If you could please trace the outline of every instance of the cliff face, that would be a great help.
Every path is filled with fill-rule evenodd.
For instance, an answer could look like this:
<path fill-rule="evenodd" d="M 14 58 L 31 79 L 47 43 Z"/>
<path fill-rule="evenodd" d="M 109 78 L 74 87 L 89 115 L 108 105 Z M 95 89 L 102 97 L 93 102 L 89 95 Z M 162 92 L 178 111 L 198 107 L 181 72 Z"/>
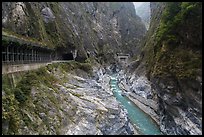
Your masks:
<path fill-rule="evenodd" d="M 111 63 L 115 62 L 113 53 L 119 52 L 128 53 L 131 55 L 137 55 L 137 59 L 130 63 L 127 68 L 119 72 L 119 85 L 131 100 L 152 117 L 160 126 L 160 128 L 164 134 L 202 134 L 202 66 L 202 4 L 198 2 L 176 2 L 172 3 L 158 2 L 150 2 L 151 20 L 149 29 L 145 35 L 146 29 L 140 18 L 136 15 L 133 4 L 129 3 L 101 3 L 95 2 L 91 3 L 41 2 L 2 2 L 2 22 L 4 34 L 35 41 L 39 41 L 49 47 L 54 48 L 58 55 L 72 51 L 77 51 L 77 61 L 86 61 L 86 63 L 71 62 L 63 64 L 53 64 L 41 69 L 27 73 L 14 87 L 10 84 L 12 80 L 6 76 L 3 77 L 2 99 L 2 125 L 3 134 L 134 134 L 126 113 L 121 107 L 115 99 L 108 83 L 110 79 L 111 69 L 103 69 L 105 61 Z M 118 71 L 119 69 L 113 66 L 114 70 Z M 88 57 L 95 60 L 86 60 Z"/>
<path fill-rule="evenodd" d="M 145 25 L 146 29 L 148 29 L 150 24 L 150 13 L 151 15 L 150 8 L 150 2 L 144 2 L 144 3 L 140 5 L 140 6 L 136 8 L 136 13 L 140 18 L 141 16 L 141 18 Z"/>
<path fill-rule="evenodd" d="M 202 25 L 202 3 L 190 2 L 188 3 L 184 2 L 182 3 L 151 3 L 150 5 L 152 14 L 149 32 L 147 34 L 143 50 L 144 56 L 143 60 L 140 62 L 146 62 L 147 76 L 152 83 L 152 86 L 157 93 L 159 99 L 160 125 L 163 132 L 167 134 L 202 134 L 202 102 L 202 62 Z"/>
<path fill-rule="evenodd" d="M 133 127 L 129 121 L 127 114 L 122 107 L 116 100 L 111 91 L 109 84 L 110 77 L 99 63 L 110 62 L 114 62 L 114 57 L 113 53 L 120 52 L 135 54 L 137 44 L 144 35 L 146 30 L 138 16 L 136 16 L 133 4 L 129 3 L 115 3 L 81 2 L 79 3 L 71 2 L 2 2 L 2 21 L 3 35 L 6 35 L 29 41 L 39 42 L 43 45 L 54 49 L 58 55 L 68 52 L 73 52 L 77 51 L 76 61 L 87 62 L 85 63 L 74 62 L 54 64 L 36 70 L 14 74 L 3 75 L 2 102 L 2 133 L 5 134 L 133 134 Z M 16 84 L 11 84 L 14 79 Z M 92 69 L 93 65 L 96 68 Z"/>
<path fill-rule="evenodd" d="M 88 2 L 90 3 L 82 2 L 78 3 L 72 2 L 2 2 L 2 25 L 4 31 L 10 34 L 20 34 L 17 36 L 31 38 L 46 44 L 48 47 L 52 47 L 61 52 L 65 52 L 69 50 L 77 50 L 77 56 L 76 60 L 83 61 L 89 57 L 94 57 L 101 58 L 106 61 L 111 55 L 112 57 L 112 53 L 121 52 L 129 53 L 133 54 L 136 50 L 137 44 L 144 35 L 146 30 L 140 19 L 135 14 L 134 7 L 132 3 L 116 3 Z"/>

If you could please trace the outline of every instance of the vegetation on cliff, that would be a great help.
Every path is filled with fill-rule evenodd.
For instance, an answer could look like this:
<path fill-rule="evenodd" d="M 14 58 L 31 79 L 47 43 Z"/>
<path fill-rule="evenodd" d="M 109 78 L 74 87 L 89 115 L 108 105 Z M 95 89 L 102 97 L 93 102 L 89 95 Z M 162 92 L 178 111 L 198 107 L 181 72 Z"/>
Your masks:
<path fill-rule="evenodd" d="M 97 81 L 84 78 L 93 76 L 92 66 L 97 66 L 98 61 L 101 66 L 117 62 L 114 57 L 115 53 L 119 52 L 135 54 L 132 64 L 128 65 L 133 69 L 143 67 L 144 61 L 146 62 L 147 76 L 156 88 L 147 92 L 154 92 L 153 94 L 160 100 L 158 102 L 161 127 L 167 129 L 167 134 L 191 134 L 185 126 L 187 120 L 187 127 L 201 127 L 198 118 L 199 118 L 201 107 L 200 103 L 202 83 L 202 69 L 202 4 L 199 2 L 192 2 L 156 3 L 154 10 L 160 11 L 153 14 L 149 30 L 145 40 L 140 44 L 144 47 L 142 53 L 138 55 L 141 49 L 137 45 L 146 32 L 145 27 L 134 13 L 133 5 L 130 3 L 94 3 L 68 3 L 46 2 L 44 3 L 13 3 L 12 15 L 9 11 L 2 17 L 4 38 L 2 44 L 6 45 L 16 38 L 21 40 L 13 41 L 13 44 L 21 45 L 23 41 L 28 41 L 28 43 L 33 43 L 37 42 L 56 49 L 56 54 L 63 54 L 70 51 L 77 53 L 75 60 L 77 60 L 64 63 L 54 63 L 45 67 L 25 73 L 15 85 L 13 81 L 13 74 L 3 75 L 2 80 L 2 134 L 71 134 L 76 132 L 68 132 L 67 127 L 73 124 L 82 124 L 78 117 L 87 118 L 95 113 L 89 113 L 85 116 L 86 110 L 78 111 L 76 109 L 80 101 L 78 101 L 84 97 L 84 93 L 87 89 L 88 97 L 84 99 L 89 106 L 98 111 L 97 105 L 91 105 L 89 103 L 100 97 L 107 102 L 107 96 L 103 96 L 103 91 L 109 91 L 99 86 Z M 96 102 L 102 111 L 96 113 L 96 119 L 102 123 L 104 119 L 98 117 L 106 109 Z M 184 110 L 190 116 L 182 121 L 183 115 L 180 110 Z M 192 129 L 192 132 L 201 133 L 196 129 Z M 15 14 L 15 10 L 20 12 L 18 16 Z M 44 16 L 43 9 L 49 16 Z M 11 39 L 6 39 L 6 36 L 11 36 Z M 104 73 L 105 69 L 97 72 Z M 193 125 L 188 123 L 189 118 Z M 92 127 L 99 128 L 98 124 Z M 108 101 L 107 106 L 112 106 Z M 89 86 L 97 88 L 93 90 Z M 62 131 L 64 127 L 66 127 L 66 131 Z M 141 88 L 142 93 L 146 91 Z M 72 118 L 77 114 L 75 120 Z M 87 130 L 88 124 L 84 126 Z M 22 19 L 25 22 L 18 22 Z M 80 82 L 85 84 L 79 84 L 75 84 Z M 109 123 L 119 123 L 107 121 Z M 95 79 L 101 80 L 101 77 Z M 89 98 L 92 93 L 93 97 Z M 76 88 L 80 88 L 77 92 Z M 77 129 L 73 126 L 73 130 Z M 179 119 L 183 125 L 181 125 Z"/>
<path fill-rule="evenodd" d="M 30 127 L 34 130 L 38 130 L 35 124 L 30 124 L 31 120 L 30 116 L 24 110 L 28 110 L 33 113 L 36 113 L 37 116 L 39 111 L 45 111 L 47 110 L 42 110 L 42 105 L 44 104 L 37 104 L 39 103 L 41 98 L 38 98 L 38 100 L 32 100 L 31 93 L 33 97 L 33 92 L 35 92 L 35 90 L 40 90 L 40 92 L 44 92 L 45 93 L 38 93 L 41 94 L 45 94 L 41 96 L 43 100 L 43 98 L 48 97 L 52 102 L 53 100 L 53 105 L 57 105 L 57 98 L 54 97 L 50 94 L 49 96 L 49 91 L 48 89 L 58 92 L 57 88 L 55 85 L 58 83 L 64 84 L 68 80 L 65 76 L 60 79 L 55 76 L 54 73 L 57 69 L 59 74 L 67 74 L 67 72 L 74 72 L 78 69 L 85 72 L 90 76 L 92 75 L 92 65 L 89 63 L 80 63 L 73 61 L 74 62 L 64 63 L 57 63 L 49 65 L 45 67 L 43 67 L 37 70 L 34 70 L 27 72 L 20 77 L 22 77 L 17 83 L 15 87 L 13 86 L 12 82 L 12 78 L 10 74 L 4 75 L 3 74 L 2 81 L 2 89 L 3 93 L 2 100 L 2 116 L 3 134 L 19 134 L 22 124 L 22 119 L 26 125 Z M 35 110 L 30 110 L 33 109 L 33 105 L 35 106 Z M 45 92 L 42 87 L 46 87 Z M 47 123 L 47 126 L 49 126 L 49 123 Z M 75 95 L 78 96 L 77 92 Z"/>
<path fill-rule="evenodd" d="M 59 49 L 63 49 L 62 51 L 66 52 L 73 51 L 77 50 L 77 54 L 76 61 L 84 62 L 88 57 L 95 57 L 96 59 L 98 54 L 100 57 L 100 50 L 99 46 L 103 46 L 105 50 L 102 59 L 104 58 L 105 62 L 110 61 L 105 59 L 110 57 L 110 55 L 119 52 L 134 52 L 133 50 L 137 51 L 135 44 L 140 40 L 145 33 L 146 30 L 139 17 L 136 16 L 133 4 L 128 2 L 122 3 L 99 3 L 95 2 L 85 3 L 82 2 L 78 3 L 73 2 L 69 3 L 65 2 L 2 2 L 2 24 L 3 32 L 10 36 L 12 36 L 32 42 L 38 42 L 47 47 L 52 48 L 57 51 Z M 106 57 L 106 51 L 110 52 Z M 102 45 L 100 45 L 100 41 L 102 41 Z"/>
<path fill-rule="evenodd" d="M 198 2 L 178 2 L 174 3 L 168 2 L 165 10 L 161 19 L 161 23 L 156 33 L 156 43 L 153 48 L 153 54 L 150 55 L 152 59 L 147 61 L 148 73 L 156 77 L 161 77 L 166 78 L 164 77 L 172 76 L 178 79 L 196 79 L 196 76 L 200 75 L 201 68 L 202 62 L 202 53 L 201 49 L 202 45 L 202 4 Z"/>
<path fill-rule="evenodd" d="M 158 109 L 160 113 L 160 129 L 166 134 L 176 135 L 177 134 L 185 135 L 190 134 L 202 134 L 202 96 L 202 2 L 156 2 L 154 3 L 150 3 L 151 11 L 151 20 L 150 27 L 142 44 L 143 48 L 141 55 L 141 62 L 138 68 L 142 68 L 148 78 L 152 82 L 153 93 L 155 90 L 156 95 L 159 99 L 159 107 Z M 186 124 L 189 120 L 192 124 Z"/>

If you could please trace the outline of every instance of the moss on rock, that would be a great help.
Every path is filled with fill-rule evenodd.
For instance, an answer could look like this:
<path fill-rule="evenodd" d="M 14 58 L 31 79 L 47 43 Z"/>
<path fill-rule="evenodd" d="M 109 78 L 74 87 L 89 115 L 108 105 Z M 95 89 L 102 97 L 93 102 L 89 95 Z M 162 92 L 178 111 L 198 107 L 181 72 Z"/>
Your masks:
<path fill-rule="evenodd" d="M 196 39 L 195 35 L 200 35 L 200 31 L 196 31 L 203 26 L 199 25 L 201 21 L 201 15 L 200 17 L 201 12 L 200 8 L 202 8 L 200 3 L 194 2 L 189 3 L 181 2 L 177 3 L 167 3 L 167 7 L 163 13 L 160 25 L 154 36 L 156 37 L 156 41 L 153 46 L 148 46 L 145 48 L 149 48 L 148 52 L 148 56 L 146 60 L 147 62 L 147 67 L 148 75 L 154 77 L 161 77 L 165 78 L 171 75 L 175 76 L 178 79 L 186 79 L 184 78 L 195 79 L 198 75 L 201 68 L 202 62 L 200 39 Z M 192 22 L 192 20 L 197 27 L 195 29 Z M 186 35 L 183 34 L 185 30 Z M 192 16 L 191 14 L 195 14 Z"/>

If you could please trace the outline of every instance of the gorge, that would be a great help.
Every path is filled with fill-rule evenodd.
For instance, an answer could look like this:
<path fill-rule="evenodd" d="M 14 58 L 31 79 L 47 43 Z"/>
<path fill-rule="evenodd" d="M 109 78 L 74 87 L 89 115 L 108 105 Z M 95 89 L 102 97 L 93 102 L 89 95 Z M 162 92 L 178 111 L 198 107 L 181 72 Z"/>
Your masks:
<path fill-rule="evenodd" d="M 202 135 L 202 2 L 149 2 L 150 16 L 150 23 L 145 24 L 135 11 L 133 3 L 129 2 L 2 2 L 2 135 L 113 135 L 137 135 L 141 134 L 186 135 Z"/>

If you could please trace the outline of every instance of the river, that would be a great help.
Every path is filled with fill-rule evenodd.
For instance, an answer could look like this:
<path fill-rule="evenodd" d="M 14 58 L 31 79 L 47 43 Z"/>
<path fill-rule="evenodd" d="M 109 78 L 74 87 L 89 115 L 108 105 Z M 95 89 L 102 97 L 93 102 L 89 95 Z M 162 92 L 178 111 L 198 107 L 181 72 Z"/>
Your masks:
<path fill-rule="evenodd" d="M 130 100 L 125 96 L 124 96 L 121 94 L 122 92 L 118 86 L 116 75 L 115 73 L 114 75 L 112 75 L 110 82 L 111 88 L 113 92 L 113 93 L 116 98 L 123 106 L 127 111 L 128 112 L 128 116 L 130 120 L 135 126 L 139 132 L 140 134 L 145 135 L 160 135 L 162 134 L 159 128 L 159 127 L 153 119 L 148 115 L 144 112 L 138 107 Z"/>

